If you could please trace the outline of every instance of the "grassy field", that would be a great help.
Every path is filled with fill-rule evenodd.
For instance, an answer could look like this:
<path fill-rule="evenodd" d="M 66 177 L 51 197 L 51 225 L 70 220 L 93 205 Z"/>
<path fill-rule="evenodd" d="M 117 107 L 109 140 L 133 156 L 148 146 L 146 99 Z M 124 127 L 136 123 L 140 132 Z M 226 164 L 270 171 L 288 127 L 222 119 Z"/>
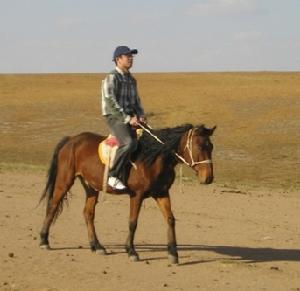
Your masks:
<path fill-rule="evenodd" d="M 207 73 L 135 74 L 139 85 L 139 89 L 150 124 L 155 128 L 169 127 L 189 122 L 196 124 L 203 123 L 210 127 L 216 125 L 218 126 L 213 139 L 215 147 L 214 153 L 215 181 L 220 184 L 233 186 L 240 185 L 255 187 L 282 188 L 286 190 L 300 189 L 300 73 L 265 73 Z M 42 75 L 0 75 L 0 102 L 1 112 L 0 119 L 1 137 L 0 150 L 2 171 L 12 168 L 24 170 L 47 168 L 55 144 L 65 135 L 72 135 L 85 131 L 108 133 L 100 112 L 100 84 L 103 74 L 44 74 Z M 185 168 L 185 175 L 191 175 L 189 171 Z"/>

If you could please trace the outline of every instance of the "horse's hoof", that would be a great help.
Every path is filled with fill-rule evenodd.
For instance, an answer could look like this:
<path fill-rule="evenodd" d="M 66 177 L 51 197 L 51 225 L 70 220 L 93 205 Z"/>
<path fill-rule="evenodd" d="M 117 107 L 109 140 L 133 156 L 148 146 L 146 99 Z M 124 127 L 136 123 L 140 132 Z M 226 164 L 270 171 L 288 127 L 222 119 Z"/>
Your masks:
<path fill-rule="evenodd" d="M 98 255 L 107 255 L 107 253 L 105 249 L 98 249 L 94 251 L 96 252 L 95 253 Z"/>
<path fill-rule="evenodd" d="M 130 254 L 129 259 L 131 262 L 135 262 L 139 261 L 139 259 L 138 255 L 131 255 Z"/>
<path fill-rule="evenodd" d="M 50 250 L 50 248 L 49 244 L 43 244 L 39 246 L 41 248 L 39 249 Z"/>
<path fill-rule="evenodd" d="M 179 262 L 178 257 L 177 256 L 169 255 L 168 256 L 168 257 L 170 264 L 178 264 Z"/>

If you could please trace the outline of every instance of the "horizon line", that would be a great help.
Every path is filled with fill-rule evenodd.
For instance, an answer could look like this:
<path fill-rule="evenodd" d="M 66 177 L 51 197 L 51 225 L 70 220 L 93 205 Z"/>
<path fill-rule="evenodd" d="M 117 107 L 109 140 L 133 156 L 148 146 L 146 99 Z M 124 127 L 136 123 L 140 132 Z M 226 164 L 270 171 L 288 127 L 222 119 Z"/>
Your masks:
<path fill-rule="evenodd" d="M 205 73 L 300 73 L 300 70 L 247 70 L 235 70 L 221 71 L 215 70 L 217 71 L 146 71 L 131 71 L 132 74 L 195 74 L 200 73 L 198 74 Z M 15 72 L 6 72 L 4 73 L 0 72 L 0 75 L 46 75 L 57 74 L 55 75 L 62 74 L 106 74 L 110 73 L 108 71 L 104 72 L 71 72 L 65 71 L 67 72 L 23 72 L 19 73 Z"/>

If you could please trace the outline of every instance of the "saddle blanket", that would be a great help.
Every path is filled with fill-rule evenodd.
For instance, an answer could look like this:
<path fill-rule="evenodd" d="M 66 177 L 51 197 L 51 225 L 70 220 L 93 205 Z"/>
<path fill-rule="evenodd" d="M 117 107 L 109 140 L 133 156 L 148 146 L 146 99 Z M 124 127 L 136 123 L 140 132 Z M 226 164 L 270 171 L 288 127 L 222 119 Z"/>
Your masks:
<path fill-rule="evenodd" d="M 111 167 L 113 164 L 117 149 L 118 149 L 119 145 L 119 143 L 116 137 L 111 135 L 108 136 L 108 137 L 99 144 L 98 151 L 99 157 L 102 163 L 106 165 L 107 166 Z"/>
<path fill-rule="evenodd" d="M 116 156 L 116 152 L 120 144 L 116 137 L 112 135 L 109 135 L 106 139 L 101 142 L 98 147 L 98 151 L 99 157 L 102 163 L 111 168 L 114 162 L 115 156 Z M 136 132 L 137 138 L 139 139 L 144 131 L 141 129 L 137 129 Z"/>

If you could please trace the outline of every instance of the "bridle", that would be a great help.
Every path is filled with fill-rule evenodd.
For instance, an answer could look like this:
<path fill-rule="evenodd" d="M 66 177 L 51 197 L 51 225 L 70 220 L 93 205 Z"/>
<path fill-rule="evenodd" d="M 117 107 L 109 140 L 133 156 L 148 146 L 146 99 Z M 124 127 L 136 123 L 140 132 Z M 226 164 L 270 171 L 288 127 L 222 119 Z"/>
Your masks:
<path fill-rule="evenodd" d="M 186 144 L 184 148 L 183 153 L 187 150 L 191 161 L 191 163 L 187 163 L 186 161 L 186 164 L 192 168 L 197 165 L 200 164 L 212 164 L 212 160 L 210 159 L 203 160 L 201 161 L 195 162 L 193 158 L 193 153 L 192 149 L 193 139 L 194 132 L 195 132 L 197 128 L 193 128 L 189 130 Z"/>
<path fill-rule="evenodd" d="M 197 128 L 193 128 L 189 130 L 186 144 L 184 148 L 183 153 L 184 153 L 187 148 L 189 156 L 190 157 L 191 163 L 187 162 L 185 158 L 180 155 L 176 152 L 174 152 L 174 155 L 185 164 L 195 170 L 194 167 L 199 164 L 212 164 L 212 160 L 211 159 L 207 159 L 202 161 L 195 162 L 193 158 L 192 145 L 193 141 L 193 137 L 194 133 Z M 143 124 L 138 123 L 138 125 L 150 135 L 158 141 L 159 143 L 164 144 L 165 144 L 161 139 L 152 133 L 149 129 L 142 125 Z"/>

